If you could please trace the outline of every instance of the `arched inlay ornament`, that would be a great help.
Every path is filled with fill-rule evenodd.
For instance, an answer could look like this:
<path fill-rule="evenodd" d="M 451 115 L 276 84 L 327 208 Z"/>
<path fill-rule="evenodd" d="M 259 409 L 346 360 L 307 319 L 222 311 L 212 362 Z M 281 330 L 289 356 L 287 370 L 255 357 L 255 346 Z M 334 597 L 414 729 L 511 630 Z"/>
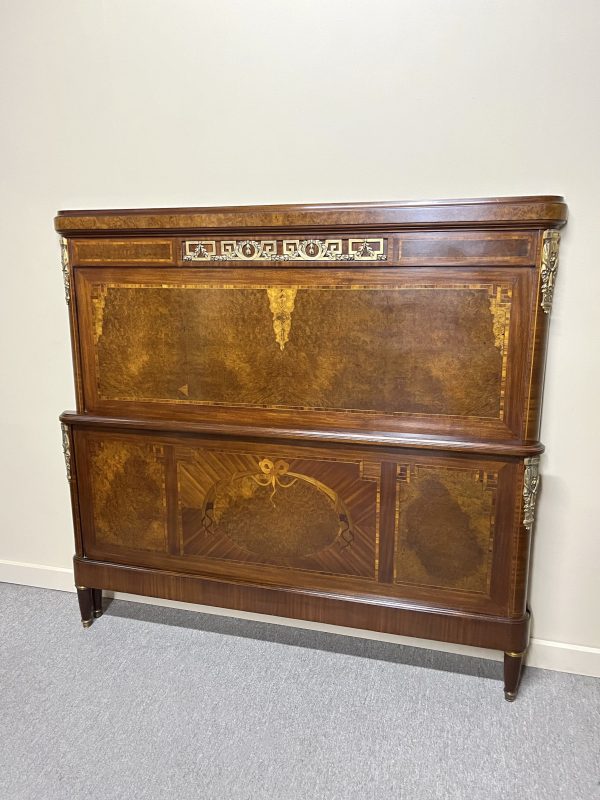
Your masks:
<path fill-rule="evenodd" d="M 312 556 L 337 544 L 343 550 L 353 543 L 354 537 L 350 512 L 338 494 L 330 487 L 311 476 L 291 470 L 289 463 L 282 459 L 262 458 L 257 464 L 255 469 L 236 473 L 213 484 L 206 493 L 201 510 L 201 521 L 206 533 L 225 535 L 241 548 L 260 556 L 274 556 L 279 559 L 304 558 Z"/>

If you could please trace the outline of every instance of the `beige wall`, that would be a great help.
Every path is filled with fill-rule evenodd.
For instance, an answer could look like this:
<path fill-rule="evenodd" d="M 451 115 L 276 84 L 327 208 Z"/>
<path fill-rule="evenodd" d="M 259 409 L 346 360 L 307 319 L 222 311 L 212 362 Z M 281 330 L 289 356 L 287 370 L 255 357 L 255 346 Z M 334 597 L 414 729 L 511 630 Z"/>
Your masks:
<path fill-rule="evenodd" d="M 95 0 L 4 0 L 0 7 L 0 51 L 2 83 L 1 168 L 2 278 L 0 329 L 2 359 L 0 579 L 59 586 L 70 584 L 71 525 L 57 414 L 74 406 L 67 322 L 52 216 L 58 208 L 190 205 L 431 198 L 548 193 L 565 194 L 572 214 L 564 236 L 551 330 L 543 427 L 543 487 L 536 530 L 532 596 L 538 663 L 585 671 L 598 671 L 599 532 L 598 433 L 600 267 L 596 262 L 599 217 L 600 5 L 596 0 L 419 1 L 277 0 Z"/>

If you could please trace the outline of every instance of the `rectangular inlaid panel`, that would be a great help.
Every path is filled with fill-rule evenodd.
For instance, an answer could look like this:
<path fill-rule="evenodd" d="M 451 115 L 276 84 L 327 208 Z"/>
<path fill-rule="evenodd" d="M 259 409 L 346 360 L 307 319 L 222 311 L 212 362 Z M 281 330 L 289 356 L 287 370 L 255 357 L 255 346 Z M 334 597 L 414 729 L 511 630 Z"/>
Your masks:
<path fill-rule="evenodd" d="M 90 438 L 87 445 L 90 490 L 93 499 L 92 508 L 94 539 L 96 544 L 110 549 L 114 547 L 156 552 L 165 552 L 167 547 L 167 525 L 165 471 L 162 447 L 140 439 L 122 438 Z"/>
<path fill-rule="evenodd" d="M 187 452 L 178 457 L 178 490 L 183 554 L 236 562 L 272 565 L 300 570 L 375 578 L 377 574 L 379 495 L 379 464 L 296 457 L 275 457 L 265 449 L 265 454 L 212 450 L 203 448 Z"/>
<path fill-rule="evenodd" d="M 525 265 L 534 265 L 536 237 L 528 232 L 510 233 L 498 232 L 494 233 L 482 232 L 461 231 L 459 232 L 417 232 L 404 234 L 398 244 L 397 258 L 400 264 L 448 265 L 453 264 L 500 264 L 507 263 Z"/>
<path fill-rule="evenodd" d="M 396 531 L 394 577 L 396 583 L 460 590 L 488 594 L 490 590 L 496 509 L 496 500 L 499 466 L 494 470 L 487 471 L 474 465 L 461 467 L 421 463 L 398 464 L 396 507 Z"/>
<path fill-rule="evenodd" d="M 512 510 L 521 490 L 519 463 L 496 458 L 403 452 L 402 457 L 377 448 L 360 449 L 212 439 L 180 434 L 105 431 L 98 429 L 77 432 L 74 440 L 83 529 L 83 551 L 90 558 L 176 570 L 251 583 L 287 585 L 321 590 L 354 591 L 421 602 L 431 599 L 438 605 L 498 613 L 509 608 L 514 547 L 520 523 Z"/>
<path fill-rule="evenodd" d="M 275 409 L 302 409 L 393 415 L 425 415 L 494 420 L 505 419 L 506 372 L 513 293 L 512 283 L 480 280 L 447 281 L 442 277 L 436 282 L 416 280 L 341 284 L 336 286 L 294 285 L 193 283 L 186 286 L 105 282 L 91 284 L 90 309 L 92 331 L 83 354 L 95 376 L 95 394 L 98 400 Z"/>
<path fill-rule="evenodd" d="M 173 262 L 174 254 L 172 239 L 159 240 L 153 239 L 95 240 L 85 240 L 74 240 L 71 244 L 73 264 L 80 265 L 141 264 L 169 264 Z"/>

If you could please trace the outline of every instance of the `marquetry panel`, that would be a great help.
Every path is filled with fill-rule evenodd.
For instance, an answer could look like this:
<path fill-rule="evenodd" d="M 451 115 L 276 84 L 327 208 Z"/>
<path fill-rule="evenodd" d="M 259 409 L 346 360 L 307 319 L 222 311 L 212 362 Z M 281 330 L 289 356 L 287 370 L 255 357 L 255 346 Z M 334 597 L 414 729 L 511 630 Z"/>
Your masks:
<path fill-rule="evenodd" d="M 160 403 L 256 409 L 290 409 L 390 415 L 427 415 L 445 418 L 504 421 L 506 414 L 507 369 L 513 294 L 512 281 L 468 280 L 375 280 L 316 284 L 289 283 L 296 275 L 278 284 L 276 274 L 273 283 L 130 283 L 111 281 L 88 284 L 90 327 L 83 353 L 97 401 Z"/>
<path fill-rule="evenodd" d="M 489 594 L 494 542 L 498 471 L 488 471 L 475 467 L 459 467 L 420 463 L 407 463 L 398 465 L 398 487 L 396 505 L 396 531 L 394 581 L 398 583 L 458 590 Z"/>
<path fill-rule="evenodd" d="M 137 550 L 164 552 L 166 548 L 167 529 L 165 477 L 162 447 L 130 438 L 111 438 L 101 439 L 93 437 L 87 442 L 90 487 L 93 499 L 92 509 L 94 538 L 97 545 L 124 547 Z"/>
<path fill-rule="evenodd" d="M 71 246 L 72 250 L 72 260 L 74 265 L 149 264 L 169 264 L 173 262 L 174 253 L 172 239 L 145 239 L 103 240 L 83 239 L 73 241 Z"/>
<path fill-rule="evenodd" d="M 183 554 L 219 560 L 278 566 L 302 570 L 375 578 L 377 571 L 379 508 L 379 464 L 321 459 L 274 456 L 266 447 L 263 454 L 203 449 L 180 452 L 178 467 L 178 490 Z"/>

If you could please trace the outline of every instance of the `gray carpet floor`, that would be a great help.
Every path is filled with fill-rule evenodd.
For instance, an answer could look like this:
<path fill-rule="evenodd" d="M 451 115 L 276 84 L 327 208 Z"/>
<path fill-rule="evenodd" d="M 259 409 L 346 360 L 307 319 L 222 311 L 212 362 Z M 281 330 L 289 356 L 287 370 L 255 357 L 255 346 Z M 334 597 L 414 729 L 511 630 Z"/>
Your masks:
<path fill-rule="evenodd" d="M 86 631 L 80 625 L 75 595 L 0 583 L 0 799 L 5 800 L 193 800 L 517 800 L 590 800 L 600 797 L 599 734 L 600 680 L 536 669 L 526 670 L 518 700 L 511 705 L 503 700 L 500 663 L 342 636 L 121 601 L 110 601 L 104 616 Z"/>

